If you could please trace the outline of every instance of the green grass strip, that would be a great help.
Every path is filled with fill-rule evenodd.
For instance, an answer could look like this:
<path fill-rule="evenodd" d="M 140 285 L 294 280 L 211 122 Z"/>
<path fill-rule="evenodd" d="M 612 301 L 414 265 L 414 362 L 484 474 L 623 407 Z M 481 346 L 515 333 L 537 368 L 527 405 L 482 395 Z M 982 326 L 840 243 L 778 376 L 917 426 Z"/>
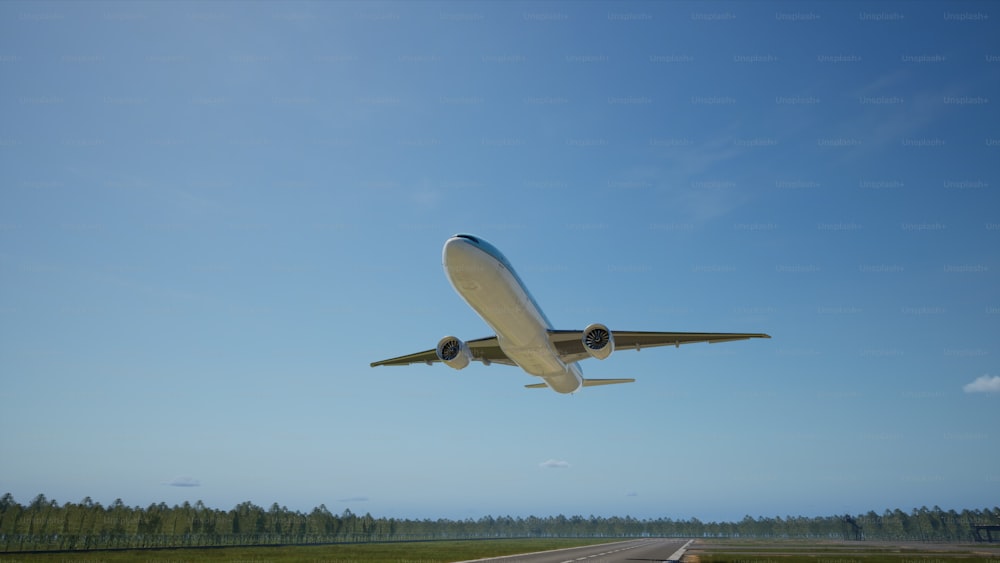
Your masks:
<path fill-rule="evenodd" d="M 0 563 L 29 562 L 90 563 L 137 562 L 175 563 L 190 562 L 262 563 L 299 562 L 327 563 L 379 562 L 392 563 L 426 563 L 459 561 L 614 542 L 621 540 L 606 539 L 532 539 L 408 542 L 372 544 L 343 544 L 323 546 L 241 547 L 210 549 L 179 549 L 100 551 L 27 554 L 0 554 Z"/>

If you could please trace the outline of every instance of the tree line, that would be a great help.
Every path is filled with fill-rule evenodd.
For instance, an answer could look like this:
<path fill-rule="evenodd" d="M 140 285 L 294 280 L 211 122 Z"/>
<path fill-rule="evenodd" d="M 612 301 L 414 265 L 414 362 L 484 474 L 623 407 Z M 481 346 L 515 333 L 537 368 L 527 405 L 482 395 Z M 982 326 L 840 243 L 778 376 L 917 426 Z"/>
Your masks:
<path fill-rule="evenodd" d="M 974 526 L 1000 524 L 1000 507 L 960 511 L 921 507 L 907 512 L 897 509 L 863 514 L 816 517 L 745 517 L 737 522 L 703 522 L 696 518 L 676 520 L 670 518 L 638 519 L 630 517 L 564 516 L 535 517 L 487 516 L 477 519 L 402 519 L 357 515 L 348 510 L 336 515 L 322 505 L 305 514 L 274 503 L 268 510 L 247 501 L 228 511 L 208 508 L 200 501 L 180 505 L 152 504 L 145 508 L 127 506 L 119 499 L 106 507 L 88 497 L 77 503 L 60 504 L 40 494 L 24 506 L 7 493 L 0 500 L 0 552 L 59 550 L 130 549 L 175 547 L 342 543 L 461 539 L 549 537 L 689 537 L 842 539 L 861 540 L 972 541 Z"/>

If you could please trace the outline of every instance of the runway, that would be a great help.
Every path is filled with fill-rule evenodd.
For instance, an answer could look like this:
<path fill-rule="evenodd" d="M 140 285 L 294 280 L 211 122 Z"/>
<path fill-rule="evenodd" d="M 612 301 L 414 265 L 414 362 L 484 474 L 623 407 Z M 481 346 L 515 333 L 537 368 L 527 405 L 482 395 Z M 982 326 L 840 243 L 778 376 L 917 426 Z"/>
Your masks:
<path fill-rule="evenodd" d="M 659 562 L 666 561 L 689 541 L 684 539 L 671 539 L 651 538 L 649 539 L 633 540 L 551 551 L 476 560 L 479 563 L 494 562 L 517 563 L 622 563 Z"/>

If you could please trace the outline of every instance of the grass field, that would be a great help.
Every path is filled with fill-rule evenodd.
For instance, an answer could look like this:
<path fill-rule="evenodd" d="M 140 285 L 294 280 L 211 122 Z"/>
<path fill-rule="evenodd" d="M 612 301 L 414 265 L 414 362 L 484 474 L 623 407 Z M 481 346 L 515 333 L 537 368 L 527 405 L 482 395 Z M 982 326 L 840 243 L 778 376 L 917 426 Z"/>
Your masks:
<path fill-rule="evenodd" d="M 932 563 L 958 562 L 1000 563 L 1000 544 L 942 544 L 911 542 L 874 542 L 783 540 L 699 540 L 692 545 L 683 558 L 684 563 Z"/>
<path fill-rule="evenodd" d="M 31 562 L 88 563 L 109 562 L 145 562 L 168 563 L 201 562 L 252 563 L 287 562 L 336 563 L 361 562 L 412 563 L 448 562 L 613 542 L 618 540 L 606 539 L 532 539 L 422 542 L 370 544 L 345 544 L 321 546 L 247 547 L 209 549 L 184 549 L 105 551 L 34 554 L 0 554 L 0 563 Z"/>

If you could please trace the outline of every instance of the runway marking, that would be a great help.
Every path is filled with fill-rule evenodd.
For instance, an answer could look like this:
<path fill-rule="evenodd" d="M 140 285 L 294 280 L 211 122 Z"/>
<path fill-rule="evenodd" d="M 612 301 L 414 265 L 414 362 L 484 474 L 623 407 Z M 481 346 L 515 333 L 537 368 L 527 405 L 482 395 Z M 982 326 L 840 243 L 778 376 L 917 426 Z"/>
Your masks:
<path fill-rule="evenodd" d="M 514 557 L 521 557 L 527 555 L 537 555 L 541 553 L 555 553 L 561 551 L 571 551 L 575 549 L 583 549 L 588 546 L 582 546 L 570 547 L 565 547 L 557 549 L 551 549 L 544 551 L 537 551 L 530 553 L 521 553 L 517 555 L 511 555 L 503 556 L 499 558 L 495 557 L 486 557 L 479 559 L 471 559 L 464 561 L 460 561 L 457 563 L 477 563 L 480 561 L 491 561 L 499 559 Z M 608 545 L 628 543 L 629 540 L 608 541 Z M 568 559 L 561 563 L 575 563 L 580 559 Z M 630 546 L 630 547 L 619 549 L 614 551 L 623 551 L 626 549 L 631 549 L 638 546 Z"/>
<path fill-rule="evenodd" d="M 612 550 L 597 554 L 574 559 L 568 559 L 560 563 L 574 563 L 597 557 L 629 550 L 648 545 L 650 541 L 645 541 L 640 543 Z M 483 561 L 502 560 L 506 560 L 511 557 L 518 557 L 528 555 L 536 555 L 542 553 L 548 553 L 578 549 L 582 549 L 588 546 L 578 546 L 576 547 L 566 548 L 514 555 L 506 556 L 499 558 L 486 558 L 464 561 L 458 563 L 477 563 Z M 610 542 L 608 544 L 624 544 L 631 543 L 627 540 L 622 541 Z M 692 539 L 689 543 L 693 543 Z"/>
<path fill-rule="evenodd" d="M 629 550 L 634 549 L 642 545 L 635 545 L 627 547 L 608 551 L 592 555 L 569 560 L 564 561 L 560 563 L 575 563 L 579 561 L 584 561 L 593 558 L 606 556 L 611 554 Z"/>

